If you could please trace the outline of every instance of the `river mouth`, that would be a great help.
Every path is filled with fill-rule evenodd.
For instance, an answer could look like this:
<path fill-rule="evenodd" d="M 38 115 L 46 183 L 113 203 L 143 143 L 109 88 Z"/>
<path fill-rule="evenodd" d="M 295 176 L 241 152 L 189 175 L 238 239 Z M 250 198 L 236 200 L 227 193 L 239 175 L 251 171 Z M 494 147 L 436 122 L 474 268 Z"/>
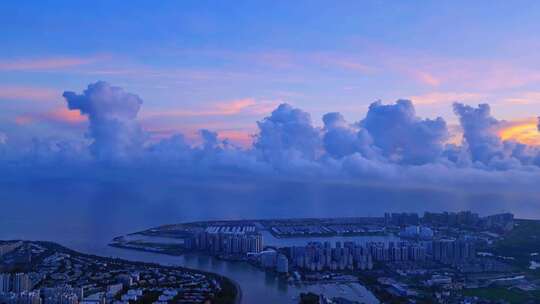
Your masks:
<path fill-rule="evenodd" d="M 289 282 L 284 278 L 272 272 L 266 272 L 246 262 L 240 261 L 230 261 L 217 258 L 201 252 L 169 252 L 166 260 L 172 259 L 181 266 L 205 271 L 214 272 L 228 277 L 240 285 L 242 291 L 243 303 L 251 303 L 255 302 L 264 304 L 277 303 L 297 303 L 300 293 L 312 292 L 318 294 L 324 294 L 330 297 L 340 297 L 363 303 L 379 303 L 375 296 L 359 282 L 345 282 L 341 283 L 331 282 L 325 282 L 293 284 Z M 277 238 L 267 231 L 262 229 L 263 238 L 266 246 L 277 247 L 303 245 L 311 241 L 345 242 L 350 241 L 360 243 L 375 242 L 387 242 L 399 240 L 399 238 L 392 235 L 382 235 L 318 237 Z M 167 256 L 158 249 L 165 244 L 179 245 L 183 243 L 181 238 L 162 236 L 151 236 L 140 233 L 134 233 L 115 238 L 115 240 L 121 239 L 136 243 L 145 244 L 150 248 L 128 248 L 121 246 L 117 249 L 126 254 L 143 255 L 148 254 L 152 256 Z M 261 293 L 265 295 L 264 299 L 260 298 Z"/>

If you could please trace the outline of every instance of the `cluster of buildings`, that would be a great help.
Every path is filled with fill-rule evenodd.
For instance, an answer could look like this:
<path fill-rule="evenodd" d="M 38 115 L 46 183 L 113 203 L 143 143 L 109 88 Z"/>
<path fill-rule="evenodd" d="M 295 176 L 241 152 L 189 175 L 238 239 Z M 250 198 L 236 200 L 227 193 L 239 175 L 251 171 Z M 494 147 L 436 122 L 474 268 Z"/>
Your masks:
<path fill-rule="evenodd" d="M 43 300 L 43 304 L 78 304 L 84 299 L 84 295 L 83 288 L 74 288 L 68 284 L 54 287 L 43 288 L 39 291 Z"/>
<path fill-rule="evenodd" d="M 461 211 L 459 212 L 441 212 L 439 213 L 427 212 L 421 217 L 416 213 L 385 213 L 384 218 L 384 224 L 387 226 L 391 225 L 400 227 L 409 226 L 417 226 L 421 224 L 433 227 L 447 227 L 483 229 L 502 232 L 511 230 L 514 225 L 514 216 L 510 213 L 503 213 L 482 217 L 478 214 L 470 211 Z"/>
<path fill-rule="evenodd" d="M 403 238 L 412 239 L 429 240 L 433 239 L 434 235 L 434 231 L 430 228 L 425 226 L 417 225 L 412 225 L 406 227 L 400 231 L 399 236 Z"/>
<path fill-rule="evenodd" d="M 285 237 L 303 237 L 326 236 L 330 237 L 335 236 L 384 233 L 384 226 L 380 218 L 364 217 L 357 217 L 353 218 L 299 219 L 267 220 L 258 222 L 267 228 L 274 236 L 282 238 Z"/>
<path fill-rule="evenodd" d="M 3 272 L 0 276 L 0 303 L 5 304 L 127 304 L 141 301 L 144 295 L 149 292 L 156 294 L 154 304 L 166 304 L 171 302 L 188 303 L 202 303 L 213 293 L 214 287 L 220 285 L 214 280 L 208 283 L 205 276 L 200 273 L 180 281 L 171 276 L 167 278 L 166 282 L 158 282 L 153 280 L 154 276 L 147 274 L 143 274 L 142 279 L 140 273 L 128 274 L 121 274 L 114 277 L 115 283 L 107 285 L 101 292 L 92 285 L 75 288 L 68 284 L 63 284 L 52 287 L 42 287 L 35 290 L 29 274 L 23 273 L 11 274 Z M 91 294 L 85 297 L 84 289 L 87 289 Z M 144 286 L 139 282 L 152 284 L 148 287 Z M 169 287 L 156 287 L 164 284 Z"/>
<path fill-rule="evenodd" d="M 474 259 L 476 256 L 476 249 L 475 242 L 471 240 L 463 239 L 440 239 L 432 242 L 432 255 L 434 260 L 445 263 L 449 263 L 460 262 Z"/>
<path fill-rule="evenodd" d="M 363 244 L 358 244 L 354 242 L 336 242 L 334 247 L 330 242 L 310 242 L 306 245 L 280 248 L 280 251 L 270 250 L 263 251 L 258 254 L 260 265 L 265 268 L 275 270 L 279 273 L 286 273 L 292 268 L 310 271 L 372 270 L 375 262 L 385 263 L 400 262 L 414 262 L 435 261 L 445 263 L 463 262 L 473 259 L 476 255 L 475 245 L 473 240 L 442 239 L 443 240 L 415 242 L 370 242 Z"/>
<path fill-rule="evenodd" d="M 384 223 L 387 227 L 389 225 L 400 226 L 400 227 L 404 226 L 419 225 L 420 221 L 420 216 L 416 213 L 385 213 L 384 216 Z"/>
<path fill-rule="evenodd" d="M 433 226 L 443 226 L 454 227 L 463 226 L 474 227 L 480 224 L 481 220 L 479 214 L 468 211 L 462 211 L 458 212 L 443 212 L 437 213 L 429 212 L 425 212 L 422 220 L 426 224 Z"/>
<path fill-rule="evenodd" d="M 56 287 L 50 287 L 38 289 L 34 289 L 37 282 L 32 281 L 31 275 L 40 278 L 34 273 L 30 274 L 26 273 L 17 273 L 13 274 L 7 273 L 0 273 L 0 303 L 13 304 L 78 304 L 83 298 L 83 288 L 73 288 L 68 285 L 63 285 Z"/>
<path fill-rule="evenodd" d="M 374 262 L 415 261 L 424 261 L 426 258 L 426 247 L 420 244 L 407 242 L 371 242 L 364 244 L 359 244 L 352 242 L 336 242 L 336 246 L 333 248 L 330 242 L 311 242 L 306 246 L 292 247 L 288 248 L 289 256 L 293 265 L 301 269 L 305 269 L 313 271 L 328 270 L 359 270 L 372 269 Z"/>
<path fill-rule="evenodd" d="M 512 230 L 514 226 L 514 215 L 511 213 L 503 213 L 481 217 L 476 213 L 469 211 L 463 211 L 459 212 L 448 212 L 434 213 L 426 212 L 422 220 L 423 223 L 436 227 L 440 226 L 455 227 L 466 227 L 471 228 L 484 229 L 492 231 L 503 232 Z"/>
<path fill-rule="evenodd" d="M 365 247 L 367 252 L 372 255 L 374 260 L 378 262 L 403 262 L 407 261 L 422 262 L 428 260 L 429 248 L 429 242 L 390 242 L 386 243 L 382 242 L 372 242 L 365 245 Z"/>
<path fill-rule="evenodd" d="M 278 273 L 285 274 L 289 272 L 289 263 L 288 259 L 285 255 L 274 250 L 265 250 L 267 251 L 260 252 L 258 256 L 261 266 L 266 269 L 275 269 Z"/>
<path fill-rule="evenodd" d="M 6 273 L 0 273 L 0 293 L 5 293 L 12 292 L 19 293 L 31 290 L 33 286 L 29 275 L 24 273 L 18 273 L 14 274 Z"/>
<path fill-rule="evenodd" d="M 12 252 L 20 247 L 23 243 L 21 242 L 5 242 L 7 243 L 0 244 L 0 257 L 4 256 L 4 255 L 9 253 Z"/>
<path fill-rule="evenodd" d="M 186 249 L 205 251 L 212 254 L 235 255 L 244 255 L 248 253 L 260 253 L 263 249 L 263 242 L 262 235 L 258 232 L 256 232 L 255 227 L 251 226 L 245 227 L 212 227 L 207 227 L 204 231 L 194 232 L 190 238 L 185 239 L 185 245 Z"/>
<path fill-rule="evenodd" d="M 40 304 L 41 300 L 39 292 L 32 291 L 33 285 L 29 275 L 24 273 L 18 273 L 14 274 L 6 273 L 0 273 L 0 303 L 14 304 L 18 303 L 25 304 Z"/>
<path fill-rule="evenodd" d="M 350 242 L 345 242 L 342 247 L 341 242 L 337 242 L 334 248 L 330 242 L 311 242 L 304 246 L 300 246 L 290 247 L 285 250 L 293 266 L 301 269 L 313 271 L 334 270 L 372 269 L 373 265 L 372 257 L 367 250 L 363 247 Z"/>
<path fill-rule="evenodd" d="M 141 301 L 146 302 L 150 301 L 159 304 L 172 303 L 202 303 L 215 297 L 221 290 L 221 279 L 211 275 L 178 268 L 130 262 L 121 260 L 101 258 L 75 253 L 53 243 L 23 242 L 23 244 L 0 258 L 0 268 L 9 271 L 0 274 L 0 304 L 127 304 Z M 15 256 L 31 256 L 31 263 L 13 265 L 16 261 Z M 17 273 L 12 270 L 22 268 L 25 273 Z"/>
<path fill-rule="evenodd" d="M 25 292 L 17 293 L 12 293 L 14 292 L 0 294 L 0 303 L 11 304 L 42 304 L 42 302 L 39 291 L 23 291 Z"/>

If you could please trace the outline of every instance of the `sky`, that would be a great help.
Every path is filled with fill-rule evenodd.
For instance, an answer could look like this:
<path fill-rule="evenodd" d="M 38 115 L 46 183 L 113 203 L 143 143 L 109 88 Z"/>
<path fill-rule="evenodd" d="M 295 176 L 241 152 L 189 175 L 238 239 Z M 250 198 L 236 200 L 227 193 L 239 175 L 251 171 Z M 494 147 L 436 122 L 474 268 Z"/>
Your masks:
<path fill-rule="evenodd" d="M 85 3 L 70 1 L 2 1 L 0 7 L 0 164 L 6 171 L 1 178 L 17 180 L 60 175 L 71 177 L 91 176 L 100 180 L 105 166 L 121 166 L 115 179 L 136 168 L 188 177 L 230 175 L 273 179 L 296 178 L 303 181 L 323 178 L 342 183 L 357 182 L 431 188 L 496 190 L 507 198 L 540 180 L 540 138 L 538 119 L 540 112 L 540 44 L 540 3 L 533 1 L 340 1 L 334 4 L 327 1 L 129 1 L 94 1 Z M 535 201 L 540 195 L 534 191 L 525 200 Z M 57 173 L 43 169 L 62 164 Z M 20 165 L 30 172 L 21 176 Z"/>
<path fill-rule="evenodd" d="M 65 90 L 81 91 L 90 83 L 102 80 L 136 93 L 146 102 L 139 116 L 144 127 L 158 137 L 181 131 L 193 137 L 197 129 L 208 128 L 245 146 L 256 131 L 256 123 L 280 103 L 290 103 L 311 113 L 315 124 L 322 125 L 321 117 L 325 112 L 340 111 L 351 121 L 360 120 L 370 103 L 377 100 L 389 103 L 401 98 L 412 99 L 420 116 L 428 117 L 443 116 L 451 125 L 457 122 L 450 103 L 458 101 L 473 105 L 483 102 L 490 103 L 495 117 L 512 121 L 529 121 L 540 112 L 540 68 L 538 28 L 539 4 L 533 1 L 510 3 L 506 1 L 455 1 L 440 3 L 425 1 L 390 2 L 380 1 L 345 1 L 332 5 L 324 1 L 235 1 L 234 5 L 218 1 L 161 1 L 157 4 L 147 1 L 120 2 L 96 1 L 84 4 L 71 1 L 5 1 L 0 6 L 0 39 L 3 43 L 0 49 L 0 130 L 13 136 L 31 138 L 35 136 L 70 135 L 65 125 L 81 130 L 84 119 L 66 110 L 61 94 Z"/>

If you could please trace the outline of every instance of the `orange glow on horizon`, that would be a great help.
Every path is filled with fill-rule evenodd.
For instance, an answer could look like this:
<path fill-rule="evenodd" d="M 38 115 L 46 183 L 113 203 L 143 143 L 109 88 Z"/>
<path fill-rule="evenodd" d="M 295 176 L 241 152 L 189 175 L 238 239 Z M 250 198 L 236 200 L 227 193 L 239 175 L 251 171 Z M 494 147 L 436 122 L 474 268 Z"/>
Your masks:
<path fill-rule="evenodd" d="M 540 145 L 540 133 L 537 127 L 537 120 L 533 118 L 526 120 L 517 122 L 510 125 L 502 129 L 498 132 L 499 137 L 503 140 L 514 140 L 521 143 L 529 145 Z"/>

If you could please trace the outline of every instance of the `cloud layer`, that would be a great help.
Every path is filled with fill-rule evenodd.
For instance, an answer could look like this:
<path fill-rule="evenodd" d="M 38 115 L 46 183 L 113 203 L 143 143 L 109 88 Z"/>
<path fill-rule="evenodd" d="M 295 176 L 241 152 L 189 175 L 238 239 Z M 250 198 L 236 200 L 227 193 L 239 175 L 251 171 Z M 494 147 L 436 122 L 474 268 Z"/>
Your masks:
<path fill-rule="evenodd" d="M 154 142 L 148 141 L 145 132 L 138 123 L 137 117 L 143 102 L 138 96 L 103 82 L 97 82 L 89 85 L 83 93 L 67 92 L 63 94 L 69 110 L 77 110 L 89 120 L 87 138 L 76 141 L 61 141 L 35 140 L 33 145 L 24 149 L 11 147 L 9 138 L 0 135 L 0 165 L 7 169 L 3 178 L 32 178 L 33 174 L 17 175 L 21 166 L 41 177 L 48 177 L 66 174 L 70 176 L 92 175 L 96 178 L 142 178 L 151 176 L 157 180 L 164 178 L 179 178 L 204 184 L 209 180 L 225 176 L 278 181 L 295 180 L 305 182 L 322 182 L 355 183 L 402 187 L 495 192 L 506 195 L 518 192 L 540 197 L 534 186 L 540 181 L 540 147 L 500 139 L 497 132 L 508 124 L 493 117 L 488 104 L 473 106 L 455 103 L 453 109 L 459 120 L 463 135 L 463 143 L 448 144 L 449 132 L 445 120 L 439 117 L 432 119 L 418 117 L 410 100 L 399 100 L 392 104 L 372 103 L 366 115 L 350 123 L 338 112 L 327 113 L 322 117 L 323 127 L 315 126 L 309 113 L 288 104 L 280 104 L 265 118 L 257 122 L 258 131 L 250 148 L 237 147 L 211 130 L 199 130 L 200 144 L 189 144 L 182 133 Z M 52 166 L 57 168 L 54 172 L 38 169 Z M 107 168 L 115 168 L 110 173 Z"/>

